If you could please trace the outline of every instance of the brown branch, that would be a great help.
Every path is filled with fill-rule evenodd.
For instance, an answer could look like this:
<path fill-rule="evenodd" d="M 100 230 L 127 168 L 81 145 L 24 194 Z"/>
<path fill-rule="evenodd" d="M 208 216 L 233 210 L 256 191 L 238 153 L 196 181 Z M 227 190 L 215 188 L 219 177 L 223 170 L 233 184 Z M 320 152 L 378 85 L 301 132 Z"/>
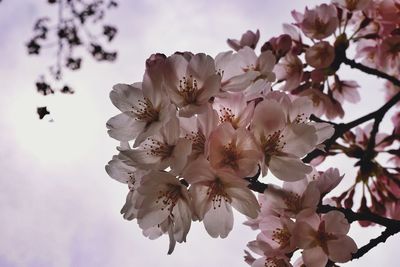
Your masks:
<path fill-rule="evenodd" d="M 346 123 L 341 123 L 334 126 L 335 132 L 331 138 L 324 142 L 327 152 L 331 145 L 340 137 L 346 132 L 351 129 L 363 123 L 372 119 L 378 120 L 377 125 L 374 127 L 379 127 L 379 124 L 386 112 L 398 102 L 400 101 L 400 92 L 399 92 L 394 96 L 386 103 L 378 109 L 364 116 L 350 122 Z M 316 149 L 308 154 L 304 159 L 303 157 L 303 162 L 308 163 L 315 158 L 322 155 L 326 155 L 326 152 Z M 372 138 L 372 133 L 371 136 Z"/>
<path fill-rule="evenodd" d="M 384 226 L 388 228 L 398 229 L 400 232 L 400 221 L 392 219 L 389 219 L 370 212 L 355 212 L 350 209 L 340 207 L 336 207 L 328 205 L 319 205 L 317 211 L 319 213 L 326 213 L 334 210 L 342 212 L 345 216 L 349 223 L 351 223 L 355 221 L 369 221 Z"/>
<path fill-rule="evenodd" d="M 362 64 L 358 63 L 354 60 L 348 59 L 347 57 L 343 57 L 345 58 L 342 58 L 342 62 L 347 65 L 351 67 L 359 70 L 367 74 L 373 75 L 379 78 L 382 78 L 387 80 L 391 82 L 395 85 L 400 87 L 400 80 L 399 80 L 395 77 L 383 72 L 373 68 L 371 68 Z"/>
<path fill-rule="evenodd" d="M 395 229 L 390 228 L 386 228 L 381 234 L 381 235 L 375 238 L 370 240 L 369 243 L 368 243 L 362 247 L 359 248 L 357 252 L 352 255 L 352 260 L 355 259 L 357 259 L 361 257 L 371 250 L 373 248 L 377 246 L 378 244 L 383 243 L 387 240 L 387 238 L 399 232 L 400 230 L 400 229 L 395 230 Z"/>

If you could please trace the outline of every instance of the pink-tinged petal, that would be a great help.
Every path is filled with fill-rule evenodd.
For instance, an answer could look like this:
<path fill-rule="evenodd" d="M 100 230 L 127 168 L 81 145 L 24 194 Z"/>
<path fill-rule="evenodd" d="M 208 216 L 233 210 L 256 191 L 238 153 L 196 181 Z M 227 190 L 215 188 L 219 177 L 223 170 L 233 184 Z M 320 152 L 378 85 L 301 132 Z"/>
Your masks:
<path fill-rule="evenodd" d="M 252 126 L 253 129 L 261 128 L 265 133 L 265 134 L 272 133 L 283 128 L 286 124 L 286 115 L 282 107 L 279 103 L 274 100 L 265 99 L 265 100 L 258 104 L 255 109 L 254 114 Z"/>
<path fill-rule="evenodd" d="M 227 81 L 223 83 L 222 87 L 223 91 L 237 92 L 244 91 L 259 75 L 259 73 L 255 71 L 251 70 L 249 70 L 249 71 L 233 77 Z"/>
<path fill-rule="evenodd" d="M 216 95 L 219 91 L 221 86 L 221 76 L 217 74 L 213 74 L 213 75 L 207 77 L 207 78 L 204 82 L 202 89 L 201 91 L 200 89 L 200 93 L 196 98 L 197 105 L 198 104 L 205 104 L 211 97 Z"/>
<path fill-rule="evenodd" d="M 113 86 L 113 90 L 110 93 L 110 97 L 111 101 L 117 108 L 123 112 L 130 111 L 133 109 L 133 106 L 136 106 L 139 100 L 143 99 L 143 93 L 141 89 L 141 83 L 136 83 L 131 85 L 125 84 L 117 84 Z"/>
<path fill-rule="evenodd" d="M 237 210 L 241 213 L 253 219 L 257 217 L 260 210 L 260 207 L 256 198 L 251 190 L 246 187 L 226 187 L 225 191 L 232 199 L 231 205 Z"/>
<path fill-rule="evenodd" d="M 357 252 L 358 249 L 356 244 L 353 239 L 347 236 L 344 236 L 336 240 L 331 240 L 327 242 L 328 249 L 329 253 L 329 259 L 330 259 L 335 262 L 343 263 L 348 261 L 352 259 L 352 254 Z"/>
<path fill-rule="evenodd" d="M 135 139 L 140 132 L 142 132 L 146 125 L 146 123 L 141 121 L 135 120 L 135 118 L 131 116 L 132 112 L 124 112 L 113 117 L 108 120 L 106 125 L 108 129 L 108 133 L 111 137 L 116 139 L 120 141 L 129 141 Z"/>
<path fill-rule="evenodd" d="M 316 230 L 305 221 L 296 221 L 295 227 L 294 227 L 292 235 L 293 235 L 293 240 L 298 247 L 304 249 L 308 249 L 314 247 L 316 244 L 316 234 L 317 234 Z"/>
<path fill-rule="evenodd" d="M 159 163 L 161 159 L 161 158 L 155 155 L 152 155 L 148 150 L 138 149 L 132 149 L 128 150 L 124 150 L 120 152 L 122 155 L 130 159 L 132 166 L 144 169 L 149 168 L 156 167 Z"/>
<path fill-rule="evenodd" d="M 164 122 L 158 121 L 152 123 L 146 127 L 144 129 L 136 138 L 134 142 L 133 146 L 136 147 L 142 143 L 145 139 L 158 133 L 161 128 L 162 128 Z"/>
<path fill-rule="evenodd" d="M 300 180 L 305 178 L 307 174 L 312 171 L 312 167 L 309 166 L 303 163 L 300 159 L 296 158 L 287 157 L 281 156 L 272 156 L 269 164 L 269 168 L 272 173 L 278 178 L 284 181 L 290 182 Z"/>
<path fill-rule="evenodd" d="M 211 105 L 207 105 L 207 111 L 204 113 L 200 114 L 197 116 L 198 120 L 198 124 L 201 131 L 204 135 L 207 140 L 211 133 L 217 126 L 218 124 L 218 116 L 217 112 L 213 109 Z"/>
<path fill-rule="evenodd" d="M 212 202 L 209 198 L 209 186 L 204 185 L 197 183 L 196 184 L 192 184 L 189 189 L 190 194 L 192 198 L 192 204 L 195 214 L 199 220 L 203 220 L 206 213 L 211 209 L 212 209 Z"/>
<path fill-rule="evenodd" d="M 313 150 L 317 143 L 318 138 L 316 134 L 316 131 L 315 127 L 302 123 L 300 124 L 292 124 L 287 126 L 283 132 L 284 138 L 283 138 L 286 143 L 282 150 L 284 152 L 298 157 L 302 157 Z"/>
<path fill-rule="evenodd" d="M 242 67 L 248 68 L 252 66 L 254 67 L 252 68 L 256 67 L 257 57 L 254 51 L 254 50 L 249 47 L 246 46 L 238 51 L 238 54 L 242 62 Z"/>
<path fill-rule="evenodd" d="M 301 42 L 301 37 L 299 32 L 296 27 L 295 27 L 291 24 L 284 23 L 283 26 L 283 31 L 284 33 L 289 35 L 292 39 L 293 40 L 300 42 Z M 303 15 L 297 12 L 296 11 L 292 11 L 292 16 L 293 14 L 293 12 L 297 13 L 296 16 L 298 16 L 299 21 L 302 21 L 303 19 Z"/>
<path fill-rule="evenodd" d="M 186 201 L 180 200 L 175 206 L 172 212 L 172 213 L 174 220 L 174 238 L 177 242 L 181 243 L 182 242 L 186 242 L 186 237 L 190 229 L 191 225 L 192 217 L 192 213 L 191 209 L 189 205 Z"/>
<path fill-rule="evenodd" d="M 302 179 L 294 182 L 284 182 L 282 187 L 283 187 L 284 190 L 292 192 L 297 194 L 300 196 L 303 194 L 306 189 L 308 185 L 308 180 L 306 179 Z"/>
<path fill-rule="evenodd" d="M 323 173 L 322 173 L 318 179 L 316 179 L 317 185 L 318 188 L 321 193 L 327 193 L 334 189 L 342 180 L 344 176 L 345 175 L 340 175 L 339 170 L 336 168 L 330 168 Z"/>
<path fill-rule="evenodd" d="M 172 173 L 175 174 L 180 174 L 186 165 L 188 156 L 189 156 L 192 150 L 192 142 L 186 139 L 180 138 L 177 142 L 175 146 L 174 150 L 171 156 L 172 159 L 171 164 Z"/>
<path fill-rule="evenodd" d="M 331 124 L 325 123 L 313 123 L 309 125 L 311 125 L 315 127 L 317 136 L 318 137 L 317 144 L 320 144 L 329 138 L 334 134 L 334 128 Z"/>
<path fill-rule="evenodd" d="M 310 226 L 316 231 L 318 230 L 321 220 L 320 216 L 315 212 L 315 209 L 305 209 L 300 212 L 300 213 L 296 215 L 296 223 L 299 222 L 304 222 L 308 224 Z"/>
<path fill-rule="evenodd" d="M 133 175 L 136 170 L 135 168 L 130 166 L 126 164 L 120 159 L 119 160 L 118 156 L 114 156 L 112 160 L 108 162 L 108 163 L 105 167 L 107 174 L 112 178 L 122 183 L 127 183 L 131 180 Z"/>
<path fill-rule="evenodd" d="M 185 169 L 183 173 L 183 177 L 188 181 L 188 183 L 192 184 L 204 181 L 212 181 L 215 179 L 215 175 L 211 168 L 209 161 L 205 159 L 206 158 L 200 156 L 199 158 L 189 164 Z"/>
<path fill-rule="evenodd" d="M 289 117 L 291 122 L 297 121 L 295 120 L 297 119 L 304 120 L 309 118 L 313 110 L 313 103 L 309 98 L 305 97 L 299 97 L 294 100 L 291 104 L 289 110 Z"/>
<path fill-rule="evenodd" d="M 163 232 L 159 226 L 155 226 L 147 229 L 143 229 L 142 234 L 151 240 L 155 240 L 156 239 L 162 235 L 163 235 Z"/>
<path fill-rule="evenodd" d="M 123 214 L 124 219 L 128 220 L 132 220 L 136 218 L 137 218 L 138 210 L 139 209 L 135 208 L 135 205 L 138 200 L 139 196 L 137 192 L 138 191 L 129 191 L 128 195 L 127 193 L 126 201 L 120 212 L 122 214 Z"/>
<path fill-rule="evenodd" d="M 328 257 L 324 252 L 321 247 L 318 246 L 304 250 L 302 255 L 304 263 L 307 267 L 325 267 L 328 261 Z"/>
<path fill-rule="evenodd" d="M 276 61 L 276 59 L 272 52 L 273 51 L 268 50 L 268 51 L 263 52 L 258 59 L 258 63 L 260 67 L 260 71 L 261 75 L 267 77 L 267 80 L 271 82 L 273 82 L 275 79 L 275 75 L 272 75 L 271 77 L 272 71 L 273 67 L 274 68 Z"/>
<path fill-rule="evenodd" d="M 223 238 L 227 237 L 229 233 L 233 227 L 233 220 L 234 220 L 231 206 L 223 197 L 220 203 L 218 202 L 213 204 L 213 205 L 205 215 L 204 220 L 204 225 L 207 231 L 211 237 L 215 238 L 219 237 Z"/>
<path fill-rule="evenodd" d="M 171 117 L 171 119 L 166 123 L 164 127 L 161 131 L 162 131 L 163 136 L 165 139 L 166 144 L 172 145 L 176 143 L 178 139 L 180 134 L 180 130 L 179 121 L 177 117 Z"/>
<path fill-rule="evenodd" d="M 310 182 L 308 185 L 301 198 L 302 203 L 302 207 L 306 208 L 310 208 L 315 209 L 318 204 L 320 200 L 320 193 L 317 187 L 317 186 L 316 182 Z"/>
<path fill-rule="evenodd" d="M 331 233 L 338 236 L 347 234 L 350 228 L 350 225 L 344 215 L 344 214 L 338 211 L 330 211 L 322 217 L 322 220 L 325 221 L 325 230 L 327 233 Z"/>
<path fill-rule="evenodd" d="M 243 71 L 241 67 L 240 66 L 240 59 L 237 53 L 233 54 L 233 51 L 226 51 L 228 52 L 223 52 L 218 54 L 215 59 L 216 71 L 217 71 L 222 74 L 222 82 L 224 83 L 233 77 L 237 76 L 243 73 Z"/>
<path fill-rule="evenodd" d="M 155 195 L 151 197 L 147 197 L 140 208 L 137 214 L 139 227 L 142 229 L 146 229 L 150 227 L 152 227 L 158 224 L 159 224 L 167 219 L 170 213 L 170 211 L 166 208 L 164 208 L 164 203 L 163 205 L 162 201 L 157 202 L 157 195 Z"/>
<path fill-rule="evenodd" d="M 215 75 L 215 66 L 214 59 L 211 57 L 203 53 L 199 53 L 192 57 L 188 65 L 187 73 L 189 77 L 191 74 L 195 79 L 199 79 L 200 82 L 205 81 L 209 76 L 214 75 Z"/>

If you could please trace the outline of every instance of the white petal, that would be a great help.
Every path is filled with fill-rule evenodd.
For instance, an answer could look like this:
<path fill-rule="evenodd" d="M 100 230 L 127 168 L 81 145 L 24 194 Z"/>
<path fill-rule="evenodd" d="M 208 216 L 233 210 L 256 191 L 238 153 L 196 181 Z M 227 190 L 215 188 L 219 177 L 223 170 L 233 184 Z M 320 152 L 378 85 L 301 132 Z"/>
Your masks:
<path fill-rule="evenodd" d="M 202 82 L 206 80 L 209 76 L 214 75 L 215 75 L 215 64 L 213 58 L 203 53 L 199 53 L 192 57 L 189 63 L 188 67 L 187 72 L 189 75 L 193 75 L 194 78 L 198 79 Z"/>
<path fill-rule="evenodd" d="M 257 217 L 260 210 L 260 207 L 256 198 L 254 194 L 251 190 L 246 187 L 227 187 L 225 191 L 232 199 L 232 201 L 231 205 L 237 210 L 241 213 L 253 219 Z"/>
<path fill-rule="evenodd" d="M 111 137 L 116 139 L 120 141 L 129 141 L 135 139 L 139 133 L 143 130 L 146 124 L 145 122 L 135 120 L 130 112 L 126 112 L 117 115 L 113 117 L 108 120 L 106 125 L 108 129 L 108 133 Z"/>
<path fill-rule="evenodd" d="M 133 107 L 137 105 L 139 100 L 143 99 L 143 93 L 141 89 L 141 83 L 137 83 L 132 85 L 122 84 L 117 84 L 113 86 L 113 89 L 110 93 L 110 98 L 112 102 L 117 108 L 123 112 L 128 111 L 132 111 Z"/>
<path fill-rule="evenodd" d="M 303 163 L 300 159 L 296 158 L 287 157 L 273 156 L 270 161 L 269 166 L 270 171 L 278 178 L 284 181 L 288 181 L 288 182 L 300 180 L 305 178 L 307 174 L 312 171 L 312 167 L 309 166 Z"/>
<path fill-rule="evenodd" d="M 229 233 L 233 227 L 233 215 L 232 211 L 231 206 L 223 197 L 220 202 L 222 203 L 216 202 L 214 204 L 205 215 L 204 220 L 204 225 L 206 229 L 210 236 L 215 238 L 219 237 L 223 238 L 227 237 Z"/>
<path fill-rule="evenodd" d="M 302 123 L 300 124 L 292 124 L 285 128 L 284 133 L 283 131 L 284 138 L 283 138 L 286 143 L 282 151 L 287 153 L 298 157 L 302 157 L 313 150 L 317 143 L 318 138 L 316 134 L 316 130 L 315 127 Z"/>

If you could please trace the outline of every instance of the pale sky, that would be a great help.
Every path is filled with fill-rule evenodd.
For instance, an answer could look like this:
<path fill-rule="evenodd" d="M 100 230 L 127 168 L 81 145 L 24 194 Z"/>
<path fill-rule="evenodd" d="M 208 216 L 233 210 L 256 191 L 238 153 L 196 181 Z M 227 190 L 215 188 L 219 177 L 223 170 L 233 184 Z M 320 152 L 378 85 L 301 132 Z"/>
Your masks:
<path fill-rule="evenodd" d="M 107 20 L 118 27 L 119 32 L 112 46 L 119 51 L 118 60 L 112 64 L 99 64 L 86 57 L 81 71 L 66 74 L 65 79 L 78 91 L 73 95 L 57 95 L 43 98 L 35 92 L 34 83 L 38 75 L 44 72 L 55 56 L 53 51 L 42 57 L 28 57 L 24 43 L 29 39 L 34 21 L 41 16 L 54 14 L 56 10 L 37 0 L 4 0 L 0 5 L 0 113 L 0 166 L 2 170 L 0 177 L 0 267 L 56 267 L 157 266 L 247 266 L 243 261 L 243 250 L 248 242 L 255 238 L 257 233 L 242 225 L 244 218 L 236 213 L 234 229 L 226 239 L 214 239 L 208 236 L 201 223 L 193 223 L 185 244 L 178 244 L 173 254 L 167 257 L 168 240 L 166 235 L 153 242 L 144 237 L 135 222 L 125 221 L 119 212 L 124 203 L 127 190 L 126 186 L 109 178 L 104 169 L 105 164 L 110 160 L 118 143 L 107 135 L 105 122 L 119 111 L 111 104 L 108 95 L 113 84 L 138 82 L 143 75 L 145 59 L 151 54 L 157 52 L 168 54 L 178 51 L 204 52 L 214 56 L 218 53 L 229 49 L 225 42 L 227 38 L 238 38 L 248 29 L 261 31 L 261 43 L 280 32 L 282 22 L 292 22 L 290 14 L 291 9 L 303 10 L 305 4 L 312 5 L 321 1 L 263 0 L 241 1 L 237 0 L 203 1 L 174 0 L 162 1 L 120 1 L 120 7 L 109 14 Z M 360 78 L 361 96 L 366 99 L 359 105 L 346 106 L 352 113 L 345 117 L 345 122 L 380 106 L 383 98 L 381 81 L 365 76 L 359 76 L 358 72 L 346 70 L 342 76 Z M 343 266 L 393 266 L 399 242 L 398 237 L 393 237 L 361 259 Z M 377 227 L 361 230 L 354 224 L 350 233 L 360 247 L 384 229 Z M 354 171 L 348 161 L 335 159 L 324 164 L 321 168 L 338 167 L 349 179 L 344 184 L 351 182 Z M 51 123 L 46 119 L 39 121 L 35 112 L 36 106 L 48 105 L 55 121 Z M 389 127 L 388 119 L 382 126 Z"/>

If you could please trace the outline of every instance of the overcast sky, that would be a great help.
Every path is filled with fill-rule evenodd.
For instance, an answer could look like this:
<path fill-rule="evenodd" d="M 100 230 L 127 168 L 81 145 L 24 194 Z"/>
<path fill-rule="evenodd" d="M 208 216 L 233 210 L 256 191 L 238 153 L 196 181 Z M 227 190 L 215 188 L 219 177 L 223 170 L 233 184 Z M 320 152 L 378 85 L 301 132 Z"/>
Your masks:
<path fill-rule="evenodd" d="M 39 74 L 43 73 L 54 58 L 54 52 L 49 52 L 46 57 L 28 57 L 24 45 L 31 35 L 33 24 L 38 17 L 55 14 L 56 10 L 37 0 L 4 0 L 0 5 L 0 166 L 2 171 L 0 177 L 0 267 L 51 267 L 80 266 L 84 267 L 127 266 L 244 266 L 243 253 L 247 242 L 255 238 L 256 233 L 241 224 L 244 218 L 237 214 L 234 229 L 225 240 L 209 238 L 201 223 L 194 223 L 185 244 L 178 244 L 172 256 L 167 256 L 168 238 L 164 236 L 154 242 L 143 237 L 136 223 L 123 220 L 119 212 L 125 200 L 127 188 L 108 177 L 103 167 L 116 152 L 117 142 L 107 136 L 105 122 L 118 112 L 111 104 L 108 95 L 113 84 L 140 81 L 144 70 L 144 61 L 152 53 L 159 52 L 170 54 L 176 51 L 204 52 L 214 56 L 219 52 L 228 50 L 226 38 L 237 38 L 248 29 L 261 31 L 261 42 L 280 32 L 282 22 L 291 22 L 290 11 L 294 9 L 303 10 L 305 4 L 312 5 L 319 1 L 266 0 L 236 1 L 231 0 L 205 1 L 172 0 L 164 1 L 120 1 L 120 7 L 108 14 L 107 20 L 118 27 L 119 32 L 113 45 L 119 52 L 118 60 L 112 64 L 99 64 L 85 57 L 83 68 L 79 72 L 66 74 L 65 78 L 78 91 L 73 95 L 56 95 L 44 98 L 35 93 L 34 83 Z M 342 75 L 361 79 L 363 104 L 346 106 L 351 112 L 346 121 L 378 107 L 382 104 L 381 82 L 349 70 Z M 393 237 L 360 260 L 344 265 L 349 266 L 394 266 L 399 243 L 398 237 Z M 378 227 L 360 230 L 355 226 L 350 233 L 360 247 L 383 230 Z M 337 167 L 349 178 L 344 183 L 351 183 L 354 171 L 348 161 L 335 160 L 325 164 L 322 168 Z M 48 105 L 55 121 L 51 123 L 46 119 L 39 121 L 35 112 L 36 106 Z"/>

